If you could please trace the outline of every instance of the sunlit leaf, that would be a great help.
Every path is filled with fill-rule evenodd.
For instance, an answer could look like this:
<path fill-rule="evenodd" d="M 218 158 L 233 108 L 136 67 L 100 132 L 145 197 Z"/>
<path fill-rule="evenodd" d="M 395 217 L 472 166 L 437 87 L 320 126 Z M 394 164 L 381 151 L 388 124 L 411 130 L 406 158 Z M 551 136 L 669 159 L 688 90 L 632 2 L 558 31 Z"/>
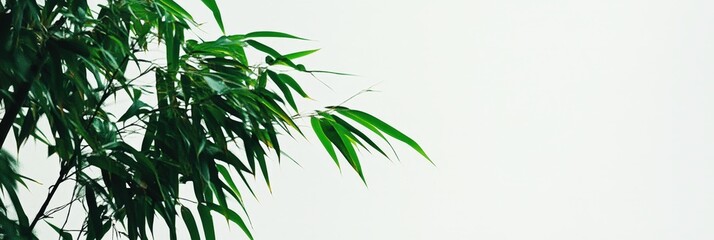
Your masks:
<path fill-rule="evenodd" d="M 309 50 L 296 52 L 284 55 L 283 57 L 284 57 L 291 60 L 307 56 L 320 50 L 321 49 L 312 49 L 314 50 Z"/>

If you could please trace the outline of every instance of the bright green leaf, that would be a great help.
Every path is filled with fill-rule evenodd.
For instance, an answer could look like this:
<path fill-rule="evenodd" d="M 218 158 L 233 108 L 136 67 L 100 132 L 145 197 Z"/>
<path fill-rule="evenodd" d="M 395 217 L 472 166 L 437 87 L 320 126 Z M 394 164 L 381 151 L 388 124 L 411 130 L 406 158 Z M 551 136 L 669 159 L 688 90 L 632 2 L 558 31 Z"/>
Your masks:
<path fill-rule="evenodd" d="M 296 52 L 284 55 L 283 57 L 284 57 L 291 60 L 306 56 L 311 54 L 320 50 L 321 49 L 312 49 L 314 50 L 309 50 Z"/>
<path fill-rule="evenodd" d="M 266 37 L 279 38 L 287 38 L 303 40 L 309 40 L 304 38 L 303 38 L 292 35 L 286 33 L 271 31 L 255 31 L 257 32 L 252 32 L 244 35 L 245 38 L 262 38 Z"/>
<path fill-rule="evenodd" d="M 330 156 L 338 167 L 339 169 L 340 165 L 337 156 L 328 137 L 327 137 L 322 129 L 322 127 L 320 124 L 320 120 L 316 117 L 311 117 L 311 125 L 318 138 L 327 152 L 328 152 Z"/>
<path fill-rule="evenodd" d="M 386 123 L 379 119 L 371 115 L 361 111 L 343 108 L 336 108 L 337 112 L 345 116 L 363 124 L 364 125 L 366 124 L 374 127 L 400 141 L 404 142 L 427 159 L 427 160 L 431 161 L 431 160 L 420 146 L 412 139 Z"/>

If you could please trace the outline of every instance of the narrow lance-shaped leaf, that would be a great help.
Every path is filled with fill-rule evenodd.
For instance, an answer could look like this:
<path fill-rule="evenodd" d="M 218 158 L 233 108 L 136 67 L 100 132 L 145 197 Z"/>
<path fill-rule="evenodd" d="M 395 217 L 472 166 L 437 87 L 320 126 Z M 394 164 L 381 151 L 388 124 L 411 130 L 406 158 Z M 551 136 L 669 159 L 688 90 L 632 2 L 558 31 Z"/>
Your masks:
<path fill-rule="evenodd" d="M 62 239 L 63 240 L 72 240 L 72 235 L 69 233 L 52 224 L 48 222 L 46 222 L 51 228 L 59 234 Z"/>
<path fill-rule="evenodd" d="M 299 37 L 289 34 L 280 32 L 270 31 L 255 31 L 257 32 L 252 32 L 244 35 L 244 38 L 259 38 L 263 37 L 282 38 L 287 38 L 303 40 L 309 40 L 304 38 Z"/>
<path fill-rule="evenodd" d="M 320 113 L 324 118 L 327 121 L 332 125 L 336 125 L 344 129 L 343 134 L 351 143 L 354 143 L 359 145 L 368 151 L 370 150 L 355 136 L 352 133 L 349 129 L 340 123 L 337 122 L 332 115 L 323 112 L 321 113 Z"/>
<path fill-rule="evenodd" d="M 265 153 L 262 149 L 261 147 L 258 147 L 256 157 L 259 165 L 261 169 L 261 172 L 268 187 L 269 191 L 273 192 L 272 191 L 272 188 L 270 182 L 269 174 L 267 164 L 265 157 Z"/>
<path fill-rule="evenodd" d="M 225 29 L 223 23 L 219 7 L 217 5 L 215 0 L 202 0 L 202 1 L 212 12 L 216 21 L 220 28 L 223 33 L 225 33 Z"/>
<path fill-rule="evenodd" d="M 411 147 L 431 162 L 431 160 L 421 147 L 412 139 L 406 135 L 402 133 L 393 127 L 379 119 L 371 115 L 361 111 L 344 108 L 334 108 L 337 112 L 360 123 L 364 125 L 366 124 L 370 125 L 391 136 L 392 137 L 405 143 Z"/>
<path fill-rule="evenodd" d="M 336 130 L 334 126 L 326 119 L 322 118 L 319 122 L 321 127 L 323 131 L 330 141 L 340 152 L 350 165 L 358 174 L 362 180 L 366 183 L 362 173 L 361 167 L 357 158 L 356 152 L 355 152 L 351 142 L 347 137 L 342 134 L 342 132 Z"/>
<path fill-rule="evenodd" d="M 19 222 L 20 226 L 26 227 L 29 226 L 29 222 L 27 217 L 21 204 L 21 200 L 19 199 L 15 189 L 6 189 L 7 191 L 6 192 L 9 196 L 16 212 Z"/>
<path fill-rule="evenodd" d="M 198 208 L 199 215 L 201 220 L 205 237 L 206 240 L 215 240 L 215 231 L 212 217 L 210 213 L 210 209 L 205 206 L 201 204 L 199 204 L 197 208 Z"/>
<path fill-rule="evenodd" d="M 328 152 L 330 156 L 334 161 L 336 165 L 340 168 L 340 165 L 336 154 L 331 142 L 322 129 L 322 127 L 320 124 L 320 120 L 315 116 L 311 117 L 311 125 L 318 138 L 327 152 Z"/>
<path fill-rule="evenodd" d="M 88 208 L 88 224 L 87 235 L 89 239 L 101 239 L 100 233 L 101 231 L 101 218 L 100 213 L 97 206 L 96 197 L 91 187 L 86 187 L 86 201 Z"/>
<path fill-rule="evenodd" d="M 305 92 L 297 82 L 296 80 L 295 80 L 290 76 L 286 74 L 278 74 L 279 78 L 292 88 L 297 92 L 303 97 L 305 98 L 309 98 L 309 97 L 306 92 Z"/>
<path fill-rule="evenodd" d="M 257 197 L 255 193 L 252 189 L 252 188 L 248 182 L 245 176 L 242 171 L 237 171 L 242 180 L 244 184 L 248 189 L 252 196 L 256 199 L 257 199 Z"/>
<path fill-rule="evenodd" d="M 348 135 L 350 133 L 346 129 L 338 124 L 334 124 L 330 123 L 336 131 L 343 144 L 349 155 L 348 159 L 354 169 L 358 174 L 362 180 L 362 181 L 366 183 L 366 179 L 364 177 L 360 162 L 356 152 L 354 148 L 353 144 Z M 327 121 L 323 121 L 323 123 L 327 123 Z"/>
<path fill-rule="evenodd" d="M 222 165 L 218 164 L 220 165 L 216 165 L 217 170 L 223 177 L 233 193 L 238 197 L 237 201 L 242 201 L 242 197 L 230 174 L 226 168 Z"/>
<path fill-rule="evenodd" d="M 190 237 L 193 240 L 200 240 L 200 236 L 199 233 L 195 219 L 193 215 L 189 209 L 183 206 L 181 206 L 181 214 L 186 225 L 188 229 Z"/>
<path fill-rule="evenodd" d="M 253 238 L 252 233 L 251 235 L 250 231 L 245 223 L 239 215 L 233 211 L 229 209 L 227 213 L 225 214 L 227 218 L 238 225 L 248 237 L 252 240 Z M 223 214 L 222 212 L 222 208 L 219 206 L 212 203 L 206 203 L 206 207 L 212 210 Z"/>
<path fill-rule="evenodd" d="M 290 90 L 280 77 L 274 72 L 269 70 L 268 73 L 269 76 L 278 87 L 280 89 L 284 96 L 287 101 L 293 109 L 293 110 L 298 111 L 298 109 L 291 92 L 290 91 Z"/>
<path fill-rule="evenodd" d="M 254 40 L 248 40 L 245 42 L 254 48 L 260 51 L 268 54 L 273 57 L 277 58 L 281 58 L 282 56 L 281 54 L 272 48 L 268 46 Z"/>
<path fill-rule="evenodd" d="M 137 116 L 142 108 L 147 108 L 150 106 L 137 98 L 133 103 L 128 109 L 117 121 L 121 122 L 125 121 L 134 116 Z"/>
<path fill-rule="evenodd" d="M 284 55 L 283 57 L 284 57 L 291 60 L 306 56 L 316 52 L 320 50 L 321 49 L 314 49 L 312 50 L 308 50 L 296 52 Z"/>
<path fill-rule="evenodd" d="M 375 127 L 363 120 L 359 119 L 352 119 L 354 120 L 377 135 L 387 143 L 394 154 L 397 158 L 398 160 L 399 158 L 399 157 L 396 151 L 389 140 L 379 129 Z M 338 108 L 336 107 L 327 107 L 330 108 Z M 342 108 L 344 107 L 339 107 Z"/>
<path fill-rule="evenodd" d="M 373 148 L 379 152 L 383 155 L 388 158 L 387 154 L 374 142 L 368 137 L 363 133 L 342 119 L 337 116 L 332 116 L 332 117 L 336 122 L 337 123 L 341 125 L 351 132 L 355 134 L 365 141 L 366 142 Z"/>
<path fill-rule="evenodd" d="M 284 110 L 274 102 L 268 99 L 258 98 L 259 103 L 260 102 L 264 104 L 262 105 L 266 107 L 270 110 L 279 116 L 279 118 L 292 127 L 300 133 L 302 134 L 301 130 L 299 129 L 290 116 L 287 115 Z"/>
<path fill-rule="evenodd" d="M 173 15 L 180 16 L 182 19 L 179 20 L 187 19 L 192 22 L 195 23 L 192 16 L 183 8 L 174 1 L 172 0 L 157 0 L 159 3 L 165 7 L 167 11 L 171 12 Z"/>
<path fill-rule="evenodd" d="M 216 165 L 216 167 L 218 171 L 223 177 L 226 181 L 228 185 L 228 187 L 225 186 L 227 185 L 221 182 L 222 186 L 237 200 L 243 211 L 246 215 L 247 216 L 249 221 L 250 221 L 247 210 L 244 205 L 242 197 L 229 172 L 228 171 L 224 166 L 220 165 Z"/>

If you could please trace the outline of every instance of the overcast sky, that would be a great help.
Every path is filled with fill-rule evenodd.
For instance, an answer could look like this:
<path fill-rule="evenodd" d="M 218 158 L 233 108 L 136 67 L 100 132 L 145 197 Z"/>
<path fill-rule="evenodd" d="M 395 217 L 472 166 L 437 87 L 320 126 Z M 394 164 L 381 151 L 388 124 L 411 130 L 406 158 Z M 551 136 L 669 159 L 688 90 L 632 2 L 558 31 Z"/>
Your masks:
<path fill-rule="evenodd" d="M 368 188 L 349 168 L 340 173 L 312 135 L 307 141 L 286 139 L 285 148 L 303 167 L 285 161 L 272 169 L 273 194 L 257 181 L 258 200 L 247 200 L 256 240 L 398 239 L 565 239 L 714 239 L 714 26 L 714 1 L 654 1 L 616 0 L 586 1 L 529 0 L 471 1 L 368 0 L 358 1 L 313 0 L 219 1 L 228 33 L 270 30 L 287 32 L 315 40 L 311 41 L 268 41 L 286 51 L 319 48 L 323 50 L 301 61 L 309 67 L 353 73 L 359 77 L 319 76 L 331 89 L 308 77 L 300 79 L 314 96 L 314 105 L 332 105 L 371 85 L 377 92 L 361 95 L 346 105 L 371 112 L 418 140 L 437 165 L 433 166 L 406 147 L 399 146 L 401 161 L 391 161 L 363 153 Z M 208 10 L 197 0 L 184 0 L 182 4 L 205 24 L 200 36 L 211 39 L 219 34 Z M 33 191 L 40 197 L 55 177 L 50 173 L 32 173 L 43 159 L 27 160 L 22 169 L 46 184 Z M 245 239 L 238 227 L 222 228 L 223 239 Z"/>

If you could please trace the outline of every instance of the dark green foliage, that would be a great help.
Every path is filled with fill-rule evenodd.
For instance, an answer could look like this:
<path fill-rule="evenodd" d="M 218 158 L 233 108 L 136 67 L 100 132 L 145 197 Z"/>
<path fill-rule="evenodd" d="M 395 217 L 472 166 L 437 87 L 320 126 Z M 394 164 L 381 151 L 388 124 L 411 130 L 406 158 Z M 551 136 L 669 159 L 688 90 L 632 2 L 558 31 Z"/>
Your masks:
<path fill-rule="evenodd" d="M 245 177 L 260 172 L 269 188 L 268 155 L 274 152 L 279 158 L 283 154 L 279 141 L 279 134 L 304 134 L 295 122 L 301 116 L 288 114 L 299 109 L 297 97 L 310 98 L 307 93 L 290 73 L 332 73 L 323 71 L 312 71 L 292 61 L 318 51 L 309 50 L 283 54 L 257 40 L 263 38 L 305 39 L 284 33 L 265 31 L 223 36 L 211 41 L 187 39 L 184 32 L 196 26 L 193 16 L 173 0 L 108 0 L 92 8 L 83 0 L 2 0 L 0 6 L 0 104 L 4 114 L 0 126 L 0 142 L 3 147 L 8 134 L 12 131 L 19 148 L 30 138 L 48 146 L 48 155 L 60 160 L 60 171 L 44 203 L 33 217 L 26 214 L 16 193 L 16 185 L 26 179 L 15 171 L 15 160 L 4 151 L 0 152 L 0 188 L 4 194 L 0 199 L 0 239 L 34 239 L 33 230 L 38 223 L 47 224 L 63 239 L 71 239 L 75 236 L 90 239 L 102 239 L 111 235 L 131 239 L 151 239 L 156 216 L 162 218 L 169 230 L 171 239 L 176 239 L 176 229 L 186 227 L 192 239 L 216 239 L 212 214 L 218 214 L 239 227 L 252 240 L 239 186 L 243 185 L 253 192 Z M 312 129 L 331 158 L 340 166 L 339 153 L 364 181 L 364 175 L 357 148 L 371 149 L 388 156 L 365 132 L 375 135 L 388 143 L 388 136 L 405 143 L 428 159 L 427 155 L 415 141 L 381 120 L 367 113 L 336 105 L 309 114 Z M 68 232 L 63 222 L 46 222 L 50 202 L 60 184 L 75 184 L 72 204 L 81 204 L 86 213 L 84 224 Z M 167 64 L 161 65 L 141 57 L 152 46 L 162 46 Z M 221 30 L 225 32 L 219 8 L 214 0 L 201 0 L 212 13 Z M 248 48 L 267 54 L 263 62 L 249 62 L 245 53 Z M 111 99 L 125 99 L 132 104 L 119 110 L 107 103 Z M 189 184 L 194 190 L 188 193 L 178 191 L 181 184 Z M 40 126 L 47 126 L 48 131 L 40 131 Z M 237 175 L 243 182 L 233 182 Z M 198 213 L 197 219 L 191 209 Z"/>

